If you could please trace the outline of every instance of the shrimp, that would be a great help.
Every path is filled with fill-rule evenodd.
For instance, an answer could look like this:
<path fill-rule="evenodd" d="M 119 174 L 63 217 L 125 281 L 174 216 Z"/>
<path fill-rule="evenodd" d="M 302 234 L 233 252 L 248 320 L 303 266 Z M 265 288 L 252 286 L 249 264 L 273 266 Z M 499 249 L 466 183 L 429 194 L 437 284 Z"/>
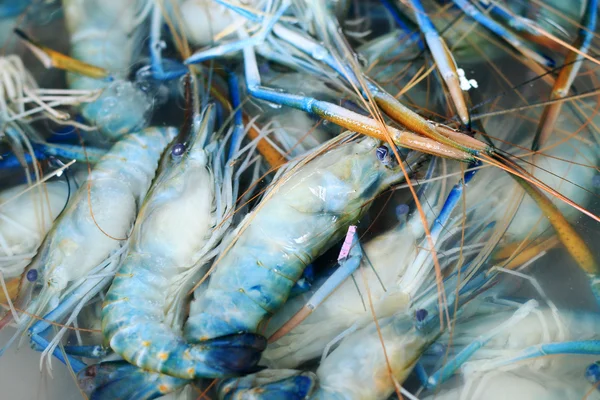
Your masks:
<path fill-rule="evenodd" d="M 103 89 L 101 96 L 95 101 L 82 106 L 81 111 L 84 117 L 111 139 L 115 139 L 125 134 L 141 129 L 146 125 L 153 100 L 142 90 L 134 84 L 125 80 L 135 57 L 135 53 L 141 39 L 139 27 L 146 17 L 153 2 L 149 0 L 135 0 L 131 2 L 123 2 L 119 0 L 62 0 L 67 27 L 71 37 L 71 54 L 74 58 L 109 71 L 114 81 L 110 83 L 75 74 L 67 74 L 70 89 L 87 90 Z"/>
<path fill-rule="evenodd" d="M 125 359 L 139 367 L 185 379 L 192 379 L 200 377 L 216 377 L 233 373 L 239 373 L 259 361 L 256 352 L 262 350 L 264 343 L 262 338 L 254 335 L 241 335 L 231 338 L 231 346 L 224 340 L 207 342 L 200 346 L 189 345 L 169 327 L 168 321 L 162 322 L 170 307 L 184 307 L 176 297 L 186 293 L 184 286 L 208 261 L 206 257 L 215 245 L 216 239 L 211 234 L 217 223 L 215 213 L 215 183 L 210 166 L 213 156 L 204 147 L 205 138 L 213 132 L 215 113 L 212 108 L 205 111 L 201 125 L 183 150 L 180 143 L 173 146 L 171 158 L 167 159 L 157 180 L 143 206 L 133 233 L 131 248 L 108 292 L 103 308 L 103 333 L 111 348 Z M 185 230 L 180 228 L 182 219 L 186 220 Z"/>
<path fill-rule="evenodd" d="M 201 341 L 224 336 L 239 332 L 258 332 L 262 323 L 286 301 L 291 289 L 302 274 L 305 267 L 340 239 L 349 225 L 358 219 L 368 208 L 372 199 L 392 184 L 403 179 L 397 168 L 389 168 L 377 159 L 376 154 L 378 143 L 371 139 L 347 141 L 322 154 L 331 144 L 322 148 L 306 163 L 301 164 L 302 168 L 294 167 L 277 180 L 253 213 L 249 214 L 237 229 L 233 240 L 218 261 L 206 289 L 200 287 L 196 292 L 184 330 L 184 335 Z"/>
<path fill-rule="evenodd" d="M 126 240 L 141 203 L 149 188 L 157 167 L 159 158 L 168 143 L 175 135 L 174 128 L 150 128 L 129 136 L 117 142 L 95 167 L 82 186 L 48 233 L 36 256 L 28 267 L 22 281 L 18 302 L 27 307 L 27 314 L 19 318 L 19 329 L 15 338 L 27 328 L 31 319 L 30 315 L 44 315 L 51 310 L 58 313 L 71 311 L 61 309 L 70 303 L 62 295 L 78 286 L 86 287 L 86 275 L 97 266 L 101 266 L 110 257 L 115 257 Z M 87 279 L 90 284 L 95 281 Z"/>
<path fill-rule="evenodd" d="M 394 382 L 390 378 L 377 327 L 361 324 L 360 306 L 352 307 L 354 283 L 348 280 L 319 307 L 279 345 L 268 347 L 263 360 L 267 365 L 286 368 L 293 367 L 313 358 L 333 336 L 348 327 L 334 342 L 339 341 L 339 337 L 346 338 L 328 357 L 326 352 L 316 373 L 319 380 L 319 388 L 310 398 L 386 398 L 394 391 Z M 519 187 L 508 176 L 497 170 L 488 168 L 482 171 L 467 184 L 465 191 L 466 216 L 459 215 L 446 221 L 438 219 L 435 224 L 442 222 L 444 229 L 437 242 L 444 246 L 437 251 L 442 254 L 456 244 L 455 234 L 460 232 L 462 222 L 467 229 L 463 249 L 463 265 L 482 263 L 490 255 L 498 244 L 507 245 L 533 239 L 537 241 L 548 235 L 549 224 L 533 200 L 526 198 L 519 202 Z M 387 276 L 396 268 L 401 273 L 395 285 L 389 285 L 383 297 L 375 277 L 364 274 L 369 283 L 374 310 L 380 321 L 380 331 L 394 377 L 400 384 L 407 376 L 416 361 L 435 339 L 435 335 L 424 334 L 417 324 L 410 321 L 410 312 L 418 317 L 421 306 L 410 306 L 409 300 L 418 298 L 425 282 L 407 266 L 390 266 L 378 269 L 382 276 Z M 548 172 L 562 169 L 564 164 L 557 160 L 567 155 L 576 160 L 580 157 L 593 156 L 594 149 L 589 153 L 583 148 L 571 155 L 572 146 L 558 143 L 554 149 L 544 154 L 557 156 L 546 161 L 548 169 L 540 173 L 553 178 L 549 183 L 559 188 L 562 181 Z M 409 244 L 401 259 L 420 267 L 425 261 L 425 272 L 432 261 L 420 256 Z M 576 181 L 585 184 L 590 178 L 590 169 L 583 164 L 565 166 L 580 169 L 577 175 L 567 169 Z M 590 194 L 571 184 L 563 191 L 584 202 Z M 384 306 L 386 297 L 391 300 L 390 308 L 398 313 L 391 317 Z M 347 366 L 361 364 L 361 371 L 373 371 L 368 374 L 358 373 L 354 367 Z M 275 385 L 272 390 L 289 390 L 287 386 L 279 387 Z M 410 228 L 406 225 L 404 234 L 410 239 Z M 408 288 L 416 291 L 408 297 Z M 372 264 L 377 268 L 377 256 Z M 432 235 L 437 235 L 433 226 Z"/>
<path fill-rule="evenodd" d="M 500 171 L 488 168 L 477 173 L 464 191 L 470 229 L 483 229 L 487 223 L 502 226 L 502 243 L 517 243 L 526 240 L 539 240 L 548 234 L 549 223 L 534 201 L 528 197 L 523 198 L 520 204 L 511 204 L 513 198 L 520 198 L 522 192 L 509 176 Z M 282 368 L 292 368 L 319 355 L 327 344 L 340 332 L 355 324 L 363 327 L 365 316 L 369 318 L 370 314 L 364 307 L 356 291 L 356 286 L 352 280 L 347 280 L 313 312 L 303 323 L 277 342 L 270 345 L 264 355 L 264 361 L 267 365 Z M 374 270 L 367 269 L 364 273 L 370 287 L 371 295 L 379 316 L 389 316 L 385 309 L 398 310 L 403 304 L 407 305 L 420 285 L 410 283 L 414 276 L 403 276 L 411 263 L 420 264 L 417 260 L 418 249 L 425 245 L 418 240 L 422 234 L 419 216 L 414 214 L 409 223 L 398 227 L 365 247 L 365 252 Z M 551 158 L 537 161 L 541 168 L 536 174 L 551 186 L 558 188 L 565 187 L 561 191 L 585 205 L 591 193 L 577 189 L 575 184 L 586 185 L 593 179 L 594 170 L 585 166 L 569 165 Z M 587 163 L 594 158 L 595 149 L 575 149 L 568 143 L 560 144 L 544 154 Z M 269 325 L 271 333 L 292 315 L 304 299 L 300 297 L 288 302 Z M 440 221 L 447 231 L 459 230 L 463 215 L 458 215 L 447 221 Z M 578 216 L 569 207 L 558 205 L 572 221 Z M 560 176 L 568 174 L 574 178 L 573 184 L 563 185 Z M 467 244 L 470 249 L 479 249 L 486 244 L 473 241 Z M 358 293 L 365 293 L 359 278 L 356 284 L 362 287 Z M 439 214 L 439 209 L 432 208 L 430 214 Z M 435 204 L 435 200 L 428 199 L 427 204 Z M 379 281 L 386 286 L 385 291 Z"/>
<path fill-rule="evenodd" d="M 410 300 L 416 293 L 410 294 L 396 289 L 397 282 L 409 266 L 409 262 L 415 258 L 424 232 L 419 214 L 413 212 L 405 222 L 406 216 L 400 215 L 400 221 L 395 227 L 369 241 L 364 247 L 363 272 L 357 273 L 354 280 L 347 279 L 299 326 L 277 341 L 270 344 L 264 353 L 262 362 L 274 368 L 293 368 L 322 354 L 325 347 L 341 332 L 356 323 L 360 326 L 370 323 L 371 315 L 364 304 L 365 283 L 361 277 L 368 282 L 371 296 L 380 316 L 390 316 L 403 307 L 408 307 Z M 307 296 L 303 295 L 289 300 L 270 321 L 267 332 L 269 336 L 286 321 L 306 300 Z M 433 205 L 426 210 L 430 222 L 439 212 L 440 206 L 436 200 L 443 185 L 431 190 L 439 193 L 420 200 L 424 203 Z"/>

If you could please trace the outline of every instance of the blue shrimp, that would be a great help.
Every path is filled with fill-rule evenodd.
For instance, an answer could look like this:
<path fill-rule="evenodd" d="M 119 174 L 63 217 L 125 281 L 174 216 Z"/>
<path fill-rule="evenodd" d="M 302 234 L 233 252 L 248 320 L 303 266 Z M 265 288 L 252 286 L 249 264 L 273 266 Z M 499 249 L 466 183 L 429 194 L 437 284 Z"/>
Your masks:
<path fill-rule="evenodd" d="M 399 223 L 389 231 L 372 239 L 364 245 L 364 253 L 361 272 L 354 275 L 354 279 L 348 279 L 341 284 L 299 325 L 280 338 L 276 339 L 280 334 L 282 323 L 288 320 L 299 307 L 306 302 L 306 295 L 290 299 L 269 322 L 268 333 L 270 343 L 263 356 L 262 362 L 274 368 L 293 368 L 322 354 L 327 345 L 341 332 L 353 326 L 358 327 L 369 323 L 372 318 L 364 303 L 365 284 L 368 284 L 370 295 L 380 317 L 392 315 L 401 308 L 408 307 L 416 292 L 401 291 L 396 286 L 416 255 L 424 233 L 419 213 L 411 212 L 408 218 L 403 209 L 408 205 L 404 204 L 400 206 Z M 442 198 L 440 191 L 444 185 L 442 180 L 432 188 L 423 185 L 424 193 L 420 199 L 421 203 L 431 205 L 425 210 L 430 223 L 439 212 L 441 207 L 437 200 Z M 435 162 L 431 162 L 427 177 L 435 170 Z M 324 282 L 317 282 L 312 288 L 326 287 Z M 312 296 L 314 289 L 307 294 Z"/>
<path fill-rule="evenodd" d="M 47 319 L 55 320 L 69 313 L 81 298 L 89 297 L 89 292 L 101 290 L 101 283 L 106 284 L 107 278 L 86 279 L 86 275 L 93 270 L 113 268 L 134 221 L 143 198 L 148 190 L 155 173 L 160 155 L 169 142 L 176 135 L 173 128 L 149 128 L 143 131 L 129 136 L 116 143 L 95 167 L 87 181 L 77 192 L 69 205 L 54 224 L 23 277 L 18 302 L 29 314 L 43 315 L 52 310 Z M 33 340 L 43 344 L 44 340 L 39 334 L 49 327 L 49 322 L 38 321 L 29 328 Z M 31 319 L 27 314 L 19 318 L 19 328 L 13 339 L 17 337 L 31 325 Z M 72 290 L 83 292 L 79 296 L 63 297 L 64 293 Z M 120 207 L 114 207 L 115 201 Z M 88 243 L 95 243 L 91 248 Z"/>
<path fill-rule="evenodd" d="M 148 13 L 153 2 L 149 0 L 134 1 L 133 5 L 117 0 L 63 0 L 66 23 L 71 36 L 71 56 L 76 59 L 109 71 L 114 82 L 108 82 L 74 74 L 68 74 L 68 81 L 70 89 L 103 90 L 98 99 L 82 106 L 81 111 L 84 117 L 91 122 L 110 138 L 114 139 L 142 128 L 147 124 L 149 112 L 152 106 L 152 99 L 142 90 L 132 83 L 125 80 L 134 59 L 136 48 L 141 40 L 140 26 Z"/>
<path fill-rule="evenodd" d="M 188 384 L 190 379 L 177 378 L 148 370 L 152 368 L 189 376 L 191 369 L 197 368 L 200 376 L 238 375 L 241 371 L 237 364 L 252 364 L 252 359 L 258 360 L 258 354 L 264 346 L 264 339 L 254 335 L 242 335 L 198 344 L 192 339 L 180 337 L 181 317 L 188 282 L 195 282 L 197 275 L 203 273 L 206 263 L 216 254 L 214 249 L 231 224 L 231 218 L 226 215 L 233 210 L 233 202 L 237 195 L 238 185 L 231 160 L 240 156 L 239 150 L 243 128 L 237 81 L 232 75 L 230 86 L 233 107 L 237 110 L 234 114 L 228 157 L 223 160 L 224 142 L 212 140 L 206 145 L 207 138 L 214 133 L 215 107 L 206 108 L 200 124 L 199 115 L 195 133 L 186 142 L 185 149 L 180 142 L 171 147 L 172 156 L 165 162 L 163 170 L 144 205 L 142 214 L 134 231 L 133 247 L 123 267 L 125 278 L 116 280 L 111 289 L 104 307 L 103 327 L 109 336 L 111 346 L 126 358 L 135 347 L 130 344 L 133 338 L 124 335 L 139 328 L 119 316 L 125 312 L 136 315 L 135 319 L 145 330 L 142 335 L 148 345 L 146 354 L 133 362 L 149 369 L 143 369 L 123 361 L 103 363 L 88 368 L 80 374 L 80 386 L 95 398 L 112 398 L 113 394 L 123 390 L 136 392 L 135 398 L 150 399 L 178 389 Z M 177 275 L 163 283 L 165 289 L 157 293 L 147 290 L 143 292 L 142 306 L 150 301 L 163 303 L 164 307 L 150 314 L 138 307 L 132 307 L 130 301 L 118 300 L 132 285 L 139 286 L 139 281 L 133 281 L 127 271 L 140 268 L 135 261 L 144 256 L 138 251 L 149 247 L 153 258 L 158 260 L 160 269 L 145 272 L 165 274 L 164 260 L 171 260 Z M 190 226 L 178 236 L 174 224 L 182 218 L 187 218 Z M 158 228 L 163 241 L 169 237 L 174 244 L 166 246 L 151 239 Z M 198 355 L 196 359 L 181 359 L 181 352 Z M 175 300 L 167 301 L 166 292 L 172 293 Z M 204 185 L 196 186 L 190 182 L 203 181 Z M 173 222 L 170 226 L 161 222 L 166 220 Z M 174 197 L 168 204 L 163 200 Z M 198 218 L 190 220 L 189 214 Z M 165 232 L 172 225 L 172 232 Z M 163 227 L 155 225 L 159 221 Z M 202 357 L 206 358 L 204 366 Z"/>
<path fill-rule="evenodd" d="M 197 289 L 188 320 L 184 328 L 184 334 L 188 337 L 201 341 L 224 336 L 239 332 L 259 332 L 261 324 L 282 306 L 305 267 L 340 239 L 350 224 L 354 222 L 367 210 L 371 200 L 393 183 L 403 179 L 398 168 L 389 168 L 377 159 L 377 142 L 371 139 L 346 142 L 336 147 L 326 145 L 312 153 L 308 162 L 302 162 L 280 177 L 255 210 L 245 219 L 237 230 L 234 238 L 218 261 L 206 288 Z M 333 148 L 319 156 L 322 151 Z"/>
<path fill-rule="evenodd" d="M 254 335 L 244 335 L 232 336 L 229 340 L 221 339 L 199 345 L 188 344 L 165 323 L 157 323 L 170 307 L 184 307 L 177 299 L 172 306 L 170 299 L 184 295 L 187 291 L 182 286 L 198 273 L 208 260 L 204 258 L 216 244 L 211 230 L 218 222 L 214 221 L 215 193 L 214 180 L 210 167 L 211 155 L 205 148 L 206 136 L 212 134 L 214 127 L 214 109 L 207 109 L 204 114 L 201 124 L 179 155 L 181 144 L 175 144 L 171 149 L 172 156 L 168 159 L 141 210 L 134 230 L 129 252 L 109 290 L 103 308 L 103 333 L 111 348 L 128 361 L 142 368 L 164 373 L 184 379 L 192 379 L 202 377 L 216 377 L 243 372 L 258 361 L 257 355 L 264 346 L 264 339 Z M 180 222 L 186 219 L 186 229 L 181 229 Z M 174 290 L 174 295 L 168 295 L 170 290 Z"/>

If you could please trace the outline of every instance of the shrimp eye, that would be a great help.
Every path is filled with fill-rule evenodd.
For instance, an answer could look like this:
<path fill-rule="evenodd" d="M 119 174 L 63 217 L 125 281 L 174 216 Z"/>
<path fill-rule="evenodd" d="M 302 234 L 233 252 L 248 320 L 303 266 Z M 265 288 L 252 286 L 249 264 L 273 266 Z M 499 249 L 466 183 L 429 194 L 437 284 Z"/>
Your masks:
<path fill-rule="evenodd" d="M 383 163 L 385 163 L 389 162 L 389 151 L 387 147 L 383 145 L 379 146 L 376 150 L 377 159 Z"/>
<path fill-rule="evenodd" d="M 598 382 L 600 379 L 600 366 L 598 362 L 595 362 L 587 367 L 585 374 L 585 375 L 589 382 L 594 384 Z"/>
<path fill-rule="evenodd" d="M 26 275 L 27 280 L 31 282 L 35 282 L 37 280 L 38 276 L 38 272 L 36 269 L 32 269 L 28 271 Z"/>
<path fill-rule="evenodd" d="M 427 310 L 423 309 L 418 309 L 415 314 L 415 319 L 416 317 L 417 322 L 423 322 L 427 316 L 428 314 Z"/>
<path fill-rule="evenodd" d="M 184 144 L 182 143 L 176 143 L 172 148 L 171 152 L 172 156 L 177 157 L 181 156 L 185 152 L 186 148 Z"/>
<path fill-rule="evenodd" d="M 97 366 L 95 365 L 93 365 L 85 369 L 85 373 L 84 371 L 85 376 L 91 377 L 95 377 L 97 374 Z"/>
<path fill-rule="evenodd" d="M 409 210 L 409 206 L 406 204 L 399 204 L 396 208 L 396 216 L 399 218 L 403 216 L 404 215 L 408 214 Z"/>

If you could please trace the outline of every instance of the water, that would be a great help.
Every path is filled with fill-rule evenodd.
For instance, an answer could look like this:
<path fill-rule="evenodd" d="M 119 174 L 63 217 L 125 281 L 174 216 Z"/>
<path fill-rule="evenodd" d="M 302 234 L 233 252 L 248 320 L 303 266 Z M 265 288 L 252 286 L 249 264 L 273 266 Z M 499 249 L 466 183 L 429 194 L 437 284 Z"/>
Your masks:
<path fill-rule="evenodd" d="M 470 31 L 469 24 L 449 28 L 445 33 L 451 48 L 458 37 L 467 36 L 456 48 L 455 58 L 467 76 L 472 114 L 477 116 L 476 129 L 484 128 L 497 147 L 526 161 L 530 159 L 527 153 L 541 113 L 541 107 L 486 118 L 485 113 L 538 103 L 549 96 L 550 86 L 528 68 L 515 61 L 511 54 L 484 40 L 485 36 L 481 29 Z M 400 46 L 380 54 L 379 61 L 368 73 L 386 89 L 415 110 L 437 121 L 454 122 L 453 113 L 435 71 L 406 92 L 400 94 L 417 74 L 422 74 L 424 60 L 430 62 L 429 55 L 424 56 L 415 43 L 408 51 Z M 565 145 L 566 152 L 551 155 L 567 160 L 544 158 L 539 162 L 546 168 L 582 187 L 577 187 L 543 172 L 542 178 L 596 215 L 600 213 L 600 175 L 598 171 L 598 130 L 600 117 L 596 116 L 593 123 Z M 25 343 L 19 350 L 9 349 L 0 360 L 0 385 L 6 398 L 25 399 L 77 399 L 81 397 L 73 378 L 61 363 L 54 359 L 53 378 L 39 368 L 39 355 Z M 557 245 L 522 271 L 536 280 L 559 309 L 577 312 L 589 311 L 597 312 L 599 307 L 591 292 L 588 278 L 563 246 Z M 272 131 L 270 138 L 276 142 L 293 157 L 302 154 L 340 132 L 338 127 L 317 117 L 273 103 L 251 100 L 243 108 L 252 117 L 257 116 L 256 125 Z M 351 104 L 363 113 L 362 104 L 345 86 L 343 79 L 318 78 L 301 71 L 292 71 L 273 62 L 259 60 L 263 83 L 294 94 L 311 96 L 337 104 Z M 398 224 L 405 228 L 415 212 L 414 203 L 407 189 L 386 193 L 376 200 L 371 212 L 357 223 L 364 243 Z M 153 123 L 180 125 L 185 105 L 179 93 L 170 97 L 171 88 L 179 86 L 177 82 L 161 83 L 151 82 L 147 67 L 140 70 L 138 84 L 148 96 L 155 96 Z M 515 185 L 509 178 L 504 180 L 504 186 L 495 186 L 491 180 L 482 184 L 476 179 L 466 189 L 467 195 L 479 196 L 469 204 L 485 204 L 486 213 L 478 214 L 480 219 L 488 217 L 497 224 L 514 199 L 500 198 Z M 579 129 L 585 119 L 597 106 L 597 98 L 591 97 L 574 108 L 566 104 L 555 130 L 563 138 Z M 571 217 L 575 228 L 595 254 L 600 260 L 600 225 L 585 215 L 580 215 L 556 200 L 557 205 Z M 525 279 L 502 274 L 499 294 L 513 300 L 537 299 L 542 305 L 545 297 Z M 44 70 L 22 47 L 16 47 L 16 52 L 24 57 L 25 63 L 45 87 L 64 87 L 64 73 Z M 57 30 L 45 26 L 34 32 L 48 44 L 61 51 L 69 52 L 64 28 L 58 17 L 50 20 Z M 511 232 L 497 247 L 502 247 L 523 239 L 538 219 L 527 219 L 537 211 L 534 206 L 528 215 L 518 215 L 512 223 L 522 228 L 517 232 Z M 574 93 L 581 93 L 598 86 L 597 77 L 583 74 L 575 80 Z M 388 15 L 374 6 L 373 31 L 378 33 L 392 22 Z M 333 248 L 314 263 L 319 269 L 330 268 L 340 248 Z M 21 170 L 14 173 L 1 172 L 0 188 L 24 180 Z M 450 161 L 436 168 L 436 176 L 458 171 L 458 163 Z M 443 250 L 450 252 L 457 249 L 460 235 L 455 234 Z M 424 201 L 425 212 L 439 210 L 440 202 Z M 6 342 L 13 331 L 4 328 L 0 333 L 0 347 Z M 116 111 L 114 101 L 108 101 L 105 115 L 109 119 Z M 225 67 L 241 73 L 241 67 L 233 57 Z M 323 48 L 311 55 L 317 63 L 328 54 Z M 550 29 L 557 23 L 551 23 L 552 13 L 543 12 L 546 28 Z M 533 236 L 550 235 L 552 227 L 534 231 Z M 58 129 L 52 122 L 43 121 L 41 130 Z M 411 376 L 406 387 L 417 389 L 420 384 Z M 457 178 L 447 180 L 444 195 L 457 182 Z M 479 221 L 474 218 L 467 224 L 466 233 L 476 234 L 469 229 Z M 565 22 L 560 28 L 575 33 L 574 27 Z M 225 85 L 220 76 L 213 79 L 217 88 Z M 424 181 L 424 171 L 415 173 L 415 181 Z M 440 26 L 447 26 L 455 18 L 445 17 Z M 402 254 L 389 263 L 405 262 Z M 591 63 L 585 63 L 584 71 L 592 68 Z M 252 174 L 246 173 L 243 180 L 250 180 Z M 357 40 L 352 42 L 356 49 L 361 42 Z M 493 179 L 502 179 L 500 172 Z M 138 64 L 148 61 L 142 57 Z M 426 7 L 433 7 L 433 3 L 426 3 Z M 141 101 L 136 106 L 145 108 Z M 277 124 L 268 125 L 276 118 Z M 442 343 L 435 344 L 446 350 Z"/>
<path fill-rule="evenodd" d="M 20 349 L 12 348 L 3 354 L 0 363 L 0 387 L 2 387 L 3 398 L 18 400 L 28 400 L 32 399 L 43 400 L 78 400 L 82 398 L 73 378 L 65 366 L 55 359 L 53 363 L 52 377 L 45 371 L 41 373 L 39 363 L 41 354 L 28 347 L 28 343 L 24 343 Z M 0 333 L 0 346 L 4 345 L 15 331 L 11 329 L 3 329 Z"/>

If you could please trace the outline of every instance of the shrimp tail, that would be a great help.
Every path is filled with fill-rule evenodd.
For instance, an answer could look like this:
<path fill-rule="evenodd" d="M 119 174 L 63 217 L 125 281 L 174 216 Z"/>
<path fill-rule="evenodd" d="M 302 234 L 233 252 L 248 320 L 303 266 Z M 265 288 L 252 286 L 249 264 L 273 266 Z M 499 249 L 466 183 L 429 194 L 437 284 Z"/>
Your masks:
<path fill-rule="evenodd" d="M 180 389 L 189 384 L 191 380 L 173 376 L 165 373 L 154 372 L 146 368 L 141 368 L 126 361 L 110 361 L 92 365 L 82 370 L 78 375 L 78 383 L 80 387 L 90 400 L 122 399 L 148 400 L 160 397 Z M 180 368 L 182 363 L 192 361 L 202 350 L 205 358 L 204 364 L 211 367 L 200 369 L 196 363 L 194 372 L 199 372 L 205 378 L 207 374 L 213 377 L 227 377 L 244 373 L 253 373 L 260 369 L 256 366 L 266 345 L 266 339 L 258 335 L 244 333 L 221 337 L 216 339 L 200 342 L 187 356 L 188 361 L 182 361 L 184 356 L 179 353 L 170 353 L 171 357 L 164 360 L 163 369 L 169 373 Z"/>
<path fill-rule="evenodd" d="M 143 369 L 154 371 L 185 379 L 230 377 L 252 372 L 266 346 L 266 339 L 262 336 L 250 333 L 238 333 L 198 342 L 194 344 L 187 343 L 177 336 L 165 325 L 154 326 L 142 323 L 131 327 L 123 328 L 111 336 L 110 346 L 125 359 Z"/>
<path fill-rule="evenodd" d="M 186 384 L 189 381 L 163 374 L 152 373 L 141 369 L 125 361 L 112 361 L 92 365 L 79 372 L 77 378 L 79 386 L 89 400 L 120 399 L 148 400 L 160 397 Z"/>
<path fill-rule="evenodd" d="M 316 387 L 317 379 L 316 375 L 310 372 L 304 372 L 293 370 L 266 370 L 241 378 L 229 379 L 222 381 L 217 390 L 219 398 L 223 400 L 240 399 L 275 400 L 293 399 L 302 400 L 310 397 Z"/>

